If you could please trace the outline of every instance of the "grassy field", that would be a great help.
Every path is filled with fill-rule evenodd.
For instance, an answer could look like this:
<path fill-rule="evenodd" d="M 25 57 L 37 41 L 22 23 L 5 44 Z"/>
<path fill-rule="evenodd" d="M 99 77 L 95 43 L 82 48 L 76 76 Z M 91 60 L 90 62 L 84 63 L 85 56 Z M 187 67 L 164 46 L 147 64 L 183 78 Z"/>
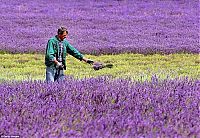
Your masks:
<path fill-rule="evenodd" d="M 107 68 L 97 71 L 93 70 L 92 66 L 82 62 L 70 56 L 67 57 L 67 69 L 64 74 L 68 75 L 73 76 L 77 78 L 92 77 L 103 75 L 109 75 L 115 78 L 119 78 L 120 77 L 125 78 L 129 77 L 135 80 L 145 80 L 151 78 L 152 75 L 156 75 L 162 79 L 168 77 L 173 78 L 187 76 L 191 78 L 200 78 L 200 69 L 199 62 L 200 64 L 200 59 L 199 55 L 189 54 L 181 54 L 159 55 L 158 54 L 152 55 L 130 54 L 121 54 L 117 55 L 100 55 L 102 56 L 84 55 L 88 58 L 98 61 L 106 63 L 111 63 L 115 66 L 111 69 Z M 37 80 L 35 79 L 44 80 L 45 78 L 45 74 L 44 55 L 38 54 L 0 54 L 0 81 L 17 80 L 30 80 L 28 79 Z"/>

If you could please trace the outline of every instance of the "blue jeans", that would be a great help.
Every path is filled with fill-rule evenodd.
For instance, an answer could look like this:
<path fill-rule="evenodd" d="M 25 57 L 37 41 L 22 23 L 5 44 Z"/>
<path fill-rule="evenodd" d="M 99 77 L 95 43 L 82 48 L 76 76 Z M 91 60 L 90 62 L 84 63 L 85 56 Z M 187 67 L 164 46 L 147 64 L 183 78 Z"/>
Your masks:
<path fill-rule="evenodd" d="M 46 67 L 46 81 L 48 82 L 52 82 L 57 81 L 64 80 L 64 70 L 59 70 L 55 68 L 50 67 Z"/>

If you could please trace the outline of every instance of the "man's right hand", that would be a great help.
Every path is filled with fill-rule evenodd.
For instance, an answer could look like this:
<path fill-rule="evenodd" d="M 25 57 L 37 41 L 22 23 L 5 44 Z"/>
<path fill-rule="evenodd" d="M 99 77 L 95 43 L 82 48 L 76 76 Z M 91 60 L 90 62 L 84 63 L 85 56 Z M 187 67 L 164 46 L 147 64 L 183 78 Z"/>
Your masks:
<path fill-rule="evenodd" d="M 57 62 L 56 64 L 56 68 L 62 70 L 64 67 L 65 66 L 61 64 L 63 63 Z"/>

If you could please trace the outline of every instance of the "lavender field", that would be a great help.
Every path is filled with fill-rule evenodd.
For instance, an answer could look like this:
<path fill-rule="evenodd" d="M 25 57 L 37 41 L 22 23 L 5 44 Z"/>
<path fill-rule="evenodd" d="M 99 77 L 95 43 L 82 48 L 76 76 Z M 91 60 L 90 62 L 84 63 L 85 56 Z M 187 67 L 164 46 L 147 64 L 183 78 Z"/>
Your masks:
<path fill-rule="evenodd" d="M 38 137 L 42 138 L 53 137 L 118 137 L 191 137 L 196 138 L 200 136 L 200 125 L 199 118 L 200 114 L 199 110 L 200 104 L 200 81 L 196 81 L 187 79 L 165 80 L 160 83 L 156 77 L 152 77 L 151 82 L 138 83 L 120 79 L 114 81 L 107 77 L 101 77 L 94 79 L 95 78 L 88 79 L 76 80 L 72 78 L 67 78 L 64 82 L 49 84 L 37 81 L 31 82 L 15 83 L 11 85 L 7 84 L 1 84 L 0 87 L 1 91 L 0 96 L 0 135 L 4 136 L 8 135 L 24 137 Z"/>
<path fill-rule="evenodd" d="M 47 40 L 54 35 L 60 25 L 66 26 L 69 30 L 69 41 L 77 48 L 84 53 L 97 55 L 102 54 L 131 53 L 151 54 L 156 53 L 166 54 L 173 53 L 199 53 L 199 38 L 198 34 L 199 28 L 199 4 L 198 0 L 153 0 L 149 1 L 137 0 L 103 0 L 99 1 L 95 0 L 83 0 L 85 1 L 70 0 L 66 1 L 48 0 L 48 5 L 46 0 L 36 0 L 32 1 L 18 0 L 13 1 L 1 0 L 0 9 L 0 51 L 5 51 L 13 53 L 44 53 Z"/>
<path fill-rule="evenodd" d="M 18 0 L 7 1 L 0 0 L 0 118 L 0 137 L 45 138 L 66 138 L 70 137 L 91 138 L 155 138 L 200 138 L 200 84 L 199 29 L 199 1 L 195 0 L 81 0 L 36 0 L 32 1 Z M 66 80 L 59 82 L 47 83 L 43 80 L 45 68 L 44 61 L 44 53 L 48 39 L 57 34 L 57 28 L 62 25 L 67 27 L 69 31 L 68 39 L 71 44 L 87 57 L 95 60 L 113 64 L 114 68 L 104 69 L 96 71 L 85 63 L 81 63 L 72 57 L 67 57 L 67 63 Z M 26 81 L 26 75 L 30 79 Z"/>

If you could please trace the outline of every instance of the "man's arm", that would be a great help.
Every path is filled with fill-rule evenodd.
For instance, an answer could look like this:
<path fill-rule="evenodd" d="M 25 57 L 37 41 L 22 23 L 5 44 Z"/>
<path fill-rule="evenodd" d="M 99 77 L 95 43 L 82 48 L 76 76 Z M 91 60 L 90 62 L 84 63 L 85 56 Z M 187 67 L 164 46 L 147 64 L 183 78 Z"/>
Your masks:
<path fill-rule="evenodd" d="M 56 68 L 63 68 L 63 67 L 62 63 L 59 63 L 56 59 L 54 49 L 53 43 L 50 39 L 47 44 L 46 52 L 46 56 L 48 60 L 48 61 L 53 62 L 56 64 Z"/>
<path fill-rule="evenodd" d="M 68 49 L 67 50 L 69 54 L 80 60 L 90 64 L 93 64 L 94 61 L 86 58 L 76 49 L 68 43 Z"/>
<path fill-rule="evenodd" d="M 55 54 L 52 41 L 50 39 L 47 44 L 46 51 L 46 58 L 50 61 L 54 61 L 55 57 Z"/>

